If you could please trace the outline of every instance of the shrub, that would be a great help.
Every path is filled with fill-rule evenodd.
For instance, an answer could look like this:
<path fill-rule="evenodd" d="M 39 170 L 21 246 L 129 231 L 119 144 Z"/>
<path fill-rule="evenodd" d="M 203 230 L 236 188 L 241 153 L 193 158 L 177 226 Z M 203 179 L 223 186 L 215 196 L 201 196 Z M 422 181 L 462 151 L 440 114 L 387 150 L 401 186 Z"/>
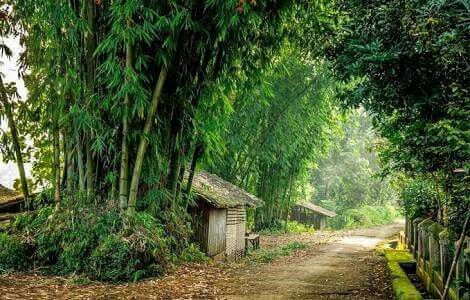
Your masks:
<path fill-rule="evenodd" d="M 299 234 L 302 233 L 312 233 L 314 232 L 314 228 L 312 226 L 300 223 L 294 220 L 292 221 L 288 220 L 286 225 L 285 221 L 280 222 L 278 225 L 260 230 L 260 233 L 265 234 L 272 234 L 293 233 Z"/>
<path fill-rule="evenodd" d="M 434 182 L 428 179 L 422 178 L 417 178 L 410 181 L 404 186 L 400 196 L 400 203 L 406 215 L 413 219 L 417 217 L 426 216 L 432 215 L 436 213 L 437 209 L 436 204 L 438 196 L 437 193 L 437 189 Z"/>
<path fill-rule="evenodd" d="M 180 256 L 180 260 L 183 262 L 200 262 L 208 260 L 208 258 L 198 247 L 198 246 L 193 243 L 190 243 L 182 252 Z"/>
<path fill-rule="evenodd" d="M 290 233 L 312 233 L 314 232 L 314 228 L 312 226 L 303 224 L 296 221 L 288 221 L 286 227 L 286 231 Z"/>
<path fill-rule="evenodd" d="M 11 270 L 19 270 L 25 268 L 28 264 L 27 248 L 20 240 L 15 237 L 11 237 L 5 233 L 0 233 L 0 273 L 5 272 Z"/>
<path fill-rule="evenodd" d="M 203 261 L 204 256 L 195 245 L 188 242 L 190 234 L 185 218 L 173 214 L 162 219 L 157 219 L 147 212 L 137 212 L 132 220 L 127 219 L 125 224 L 119 211 L 105 206 L 87 204 L 83 201 L 64 201 L 61 211 L 56 211 L 51 207 L 40 208 L 36 215 L 27 215 L 17 218 L 8 230 L 9 236 L 5 233 L 0 236 L 0 269 L 5 270 L 14 269 L 23 270 L 33 263 L 46 272 L 59 275 L 74 275 L 89 279 L 114 282 L 140 279 L 144 277 L 160 275 L 173 263 L 183 261 Z"/>
<path fill-rule="evenodd" d="M 380 225 L 388 224 L 394 221 L 399 215 L 395 208 L 390 206 L 371 206 L 367 205 L 362 207 L 353 209 L 348 209 L 342 212 L 338 213 L 338 215 L 328 221 L 329 226 L 335 229 L 349 228 L 368 227 Z"/>
<path fill-rule="evenodd" d="M 295 241 L 281 247 L 279 247 L 272 249 L 264 250 L 266 249 L 261 249 L 258 253 L 254 258 L 254 261 L 263 263 L 267 263 L 272 261 L 277 258 L 283 256 L 287 256 L 291 254 L 293 252 L 299 250 L 303 250 L 309 247 L 305 244 L 300 242 Z"/>
<path fill-rule="evenodd" d="M 89 272 L 91 278 L 99 280 L 115 282 L 132 279 L 137 280 L 145 275 L 145 269 L 141 268 L 139 259 L 130 247 L 130 243 L 122 237 L 115 235 L 110 235 L 112 236 L 105 237 L 98 246 L 92 253 L 89 259 Z"/>

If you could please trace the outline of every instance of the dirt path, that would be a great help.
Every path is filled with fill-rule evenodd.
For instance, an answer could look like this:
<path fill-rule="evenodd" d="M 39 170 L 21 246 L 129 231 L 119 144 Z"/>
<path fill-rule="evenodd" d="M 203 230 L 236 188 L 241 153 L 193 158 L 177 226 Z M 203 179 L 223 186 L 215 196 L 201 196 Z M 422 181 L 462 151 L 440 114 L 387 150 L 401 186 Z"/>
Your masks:
<path fill-rule="evenodd" d="M 166 276 L 136 283 L 114 285 L 102 283 L 77 284 L 72 278 L 54 277 L 31 274 L 13 274 L 0 276 L 0 299 L 216 299 L 392 299 L 390 283 L 383 258 L 374 254 L 373 249 L 377 243 L 401 230 L 404 224 L 394 224 L 375 228 L 345 232 L 340 236 L 336 233 L 321 233 L 294 235 L 264 236 L 262 240 L 263 249 L 268 249 L 297 241 L 301 241 L 309 246 L 306 250 L 299 250 L 286 257 L 281 257 L 270 263 L 261 264 L 244 261 L 234 264 L 203 263 L 183 266 Z"/>
<path fill-rule="evenodd" d="M 259 267 L 247 269 L 239 281 L 250 283 L 243 295 L 229 295 L 227 299 L 347 299 L 392 299 L 389 280 L 384 267 L 383 259 L 372 252 L 376 244 L 393 235 L 403 228 L 403 224 L 398 223 L 390 225 L 369 229 L 351 231 L 338 241 L 314 248 L 314 253 L 305 258 L 297 259 L 287 263 L 269 264 Z"/>

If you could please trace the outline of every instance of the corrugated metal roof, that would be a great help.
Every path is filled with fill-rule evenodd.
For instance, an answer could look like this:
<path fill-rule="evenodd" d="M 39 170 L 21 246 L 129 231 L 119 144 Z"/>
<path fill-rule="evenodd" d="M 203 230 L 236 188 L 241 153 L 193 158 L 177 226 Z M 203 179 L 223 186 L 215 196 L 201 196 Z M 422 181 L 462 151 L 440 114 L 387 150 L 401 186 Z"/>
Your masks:
<path fill-rule="evenodd" d="M 220 208 L 237 207 L 235 206 L 246 205 L 253 207 L 258 207 L 263 205 L 263 201 L 257 197 L 251 194 L 239 187 L 213 174 L 204 171 L 200 171 L 195 173 L 192 186 L 193 191 L 198 195 L 214 206 Z"/>
<path fill-rule="evenodd" d="M 319 206 L 314 204 L 310 202 L 302 202 L 295 204 L 302 207 L 303 207 L 318 213 L 329 217 L 335 217 L 337 214 L 334 212 Z"/>

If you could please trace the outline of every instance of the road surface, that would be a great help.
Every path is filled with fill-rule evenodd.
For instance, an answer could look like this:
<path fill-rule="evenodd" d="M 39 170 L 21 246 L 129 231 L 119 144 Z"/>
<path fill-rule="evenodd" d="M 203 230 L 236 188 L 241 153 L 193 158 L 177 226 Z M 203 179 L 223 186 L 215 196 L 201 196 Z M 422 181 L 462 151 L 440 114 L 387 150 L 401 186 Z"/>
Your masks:
<path fill-rule="evenodd" d="M 403 229 L 403 223 L 399 222 L 394 224 L 368 229 L 364 229 L 351 231 L 346 235 L 337 241 L 329 244 L 316 247 L 314 253 L 303 259 L 279 264 L 269 264 L 250 269 L 241 276 L 241 282 L 249 283 L 242 295 L 227 295 L 227 299 L 393 299 L 390 287 L 390 281 L 386 272 L 383 258 L 374 253 L 375 246 L 386 238 L 391 236 Z"/>

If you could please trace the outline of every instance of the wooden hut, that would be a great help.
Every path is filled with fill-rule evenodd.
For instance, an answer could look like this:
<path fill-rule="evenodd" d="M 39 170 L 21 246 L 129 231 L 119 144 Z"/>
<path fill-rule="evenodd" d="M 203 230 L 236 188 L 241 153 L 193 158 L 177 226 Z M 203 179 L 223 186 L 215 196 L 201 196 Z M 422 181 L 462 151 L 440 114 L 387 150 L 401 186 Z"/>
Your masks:
<path fill-rule="evenodd" d="M 305 224 L 313 226 L 316 229 L 320 229 L 320 230 L 324 229 L 326 225 L 327 217 L 332 217 L 336 216 L 336 213 L 321 207 L 310 202 L 302 202 L 296 204 L 292 209 L 290 219 Z"/>
<path fill-rule="evenodd" d="M 245 250 L 246 220 L 246 207 L 260 207 L 263 203 L 260 199 L 240 188 L 222 179 L 217 176 L 204 171 L 196 172 L 193 180 L 192 189 L 195 195 L 195 203 L 190 211 L 194 219 L 195 238 L 205 253 L 209 256 L 224 256 L 229 259 L 235 259 L 242 256 Z"/>
<path fill-rule="evenodd" d="M 22 194 L 22 193 L 16 191 L 8 188 L 0 184 L 0 212 L 16 212 L 20 211 L 22 204 L 23 206 L 24 198 Z"/>

